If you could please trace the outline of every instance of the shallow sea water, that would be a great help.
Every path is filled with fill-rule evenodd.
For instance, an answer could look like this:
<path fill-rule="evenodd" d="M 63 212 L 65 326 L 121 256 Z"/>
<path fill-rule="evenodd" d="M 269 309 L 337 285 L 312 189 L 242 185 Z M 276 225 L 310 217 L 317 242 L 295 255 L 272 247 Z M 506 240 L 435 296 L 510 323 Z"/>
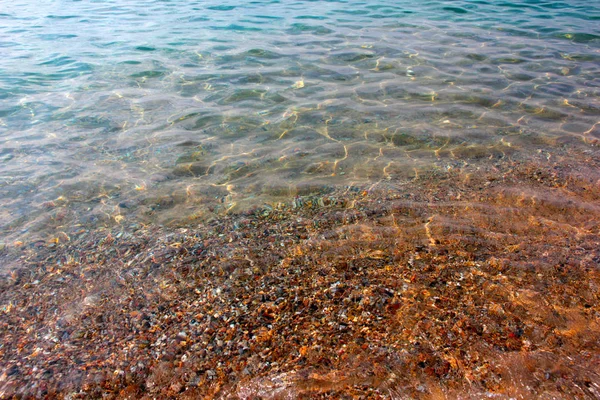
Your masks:
<path fill-rule="evenodd" d="M 588 1 L 353 1 L 254 1 L 250 2 L 178 1 L 50 1 L 41 3 L 21 0 L 3 3 L 0 13 L 0 231 L 5 241 L 63 240 L 78 232 L 119 224 L 183 224 L 257 206 L 293 201 L 294 197 L 339 189 L 405 185 L 426 171 L 459 169 L 475 165 L 528 158 L 532 154 L 552 155 L 554 146 L 575 144 L 594 147 L 600 137 L 600 4 Z"/>
<path fill-rule="evenodd" d="M 0 5 L 0 383 L 0 397 L 142 398 L 349 398 L 583 398 L 600 398 L 600 3 L 592 1 L 256 1 L 250 2 L 17 0 Z"/>

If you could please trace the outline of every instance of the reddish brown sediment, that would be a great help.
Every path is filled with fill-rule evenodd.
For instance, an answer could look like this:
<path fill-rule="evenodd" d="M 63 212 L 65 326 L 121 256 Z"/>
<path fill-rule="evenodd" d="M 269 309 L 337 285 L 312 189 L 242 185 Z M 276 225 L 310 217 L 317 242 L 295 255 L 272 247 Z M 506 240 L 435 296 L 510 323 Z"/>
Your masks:
<path fill-rule="evenodd" d="M 596 156 L 580 154 L 577 162 L 505 162 L 489 168 L 431 173 L 408 184 L 375 191 L 358 190 L 298 198 L 293 205 L 224 216 L 200 226 L 177 229 L 153 228 L 124 231 L 119 227 L 84 234 L 66 243 L 5 248 L 1 257 L 12 272 L 1 280 L 0 398 L 340 398 L 600 398 L 600 165 Z"/>

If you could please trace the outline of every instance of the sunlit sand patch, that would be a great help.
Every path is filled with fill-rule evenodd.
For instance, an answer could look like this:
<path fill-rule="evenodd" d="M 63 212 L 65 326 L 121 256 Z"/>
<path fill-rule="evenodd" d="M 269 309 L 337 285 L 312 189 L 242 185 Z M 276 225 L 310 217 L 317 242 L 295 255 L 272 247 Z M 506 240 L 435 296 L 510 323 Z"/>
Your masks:
<path fill-rule="evenodd" d="M 290 87 L 293 89 L 300 89 L 305 87 L 305 84 L 303 80 L 301 80 L 296 82 Z"/>

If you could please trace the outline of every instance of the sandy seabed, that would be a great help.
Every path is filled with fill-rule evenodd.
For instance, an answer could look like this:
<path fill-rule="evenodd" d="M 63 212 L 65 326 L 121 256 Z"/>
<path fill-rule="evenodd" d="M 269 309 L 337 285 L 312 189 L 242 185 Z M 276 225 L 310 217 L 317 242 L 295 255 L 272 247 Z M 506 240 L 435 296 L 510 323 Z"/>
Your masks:
<path fill-rule="evenodd" d="M 88 231 L 60 243 L 39 243 L 5 246 L 0 254 L 5 273 L 0 282 L 0 398 L 182 398 L 283 398 L 401 398 L 600 399 L 600 161 L 593 150 L 550 159 L 542 154 L 526 162 L 504 160 L 494 164 L 428 172 L 409 182 L 388 182 L 374 189 L 358 188 L 300 197 L 289 202 L 222 216 L 198 225 L 175 228 L 116 226 Z"/>

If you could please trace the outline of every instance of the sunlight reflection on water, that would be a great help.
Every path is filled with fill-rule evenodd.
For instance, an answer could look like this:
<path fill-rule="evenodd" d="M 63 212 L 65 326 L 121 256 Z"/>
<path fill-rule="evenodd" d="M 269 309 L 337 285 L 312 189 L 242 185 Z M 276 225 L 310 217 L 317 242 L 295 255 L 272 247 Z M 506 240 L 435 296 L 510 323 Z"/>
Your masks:
<path fill-rule="evenodd" d="M 599 37 L 595 22 L 599 10 L 588 2 L 519 3 L 452 2 L 399 3 L 380 0 L 376 2 L 256 2 L 244 4 L 162 2 L 76 3 L 56 1 L 34 6 L 14 1 L 3 10 L 2 45 L 8 52 L 0 71 L 0 95 L 2 231 L 7 240 L 42 238 L 46 240 L 93 228 L 118 224 L 160 223 L 181 224 L 265 203 L 288 202 L 296 196 L 348 187 L 372 188 L 383 185 L 405 185 L 425 171 L 471 168 L 475 165 L 529 158 L 530 153 L 544 151 L 551 155 L 554 146 L 572 143 L 596 144 L 599 134 L 598 115 Z"/>

